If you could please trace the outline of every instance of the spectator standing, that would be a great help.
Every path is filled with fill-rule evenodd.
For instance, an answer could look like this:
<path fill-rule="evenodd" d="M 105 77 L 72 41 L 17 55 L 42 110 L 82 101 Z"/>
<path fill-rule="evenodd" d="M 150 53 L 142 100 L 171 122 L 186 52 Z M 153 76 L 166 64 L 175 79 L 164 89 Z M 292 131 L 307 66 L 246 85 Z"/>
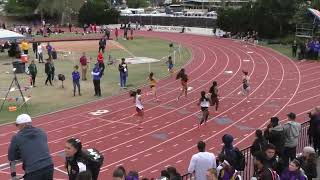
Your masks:
<path fill-rule="evenodd" d="M 46 133 L 42 130 L 38 128 L 32 126 L 32 120 L 30 116 L 26 114 L 22 114 L 17 117 L 16 122 L 16 126 L 19 130 L 17 134 L 12 137 L 8 152 L 8 161 L 22 160 L 25 173 L 24 180 L 53 180 L 53 164 L 52 159 L 49 152 L 47 137 Z M 35 151 L 35 147 L 38 149 Z"/>
<path fill-rule="evenodd" d="M 119 32 L 118 33 L 118 28 L 115 28 L 115 34 L 116 40 L 118 40 Z"/>
<path fill-rule="evenodd" d="M 85 81 L 87 80 L 87 72 L 88 64 L 87 66 L 88 62 L 87 59 L 86 54 L 84 51 L 83 54 L 80 59 L 80 63 L 82 72 L 82 80 Z"/>
<path fill-rule="evenodd" d="M 101 71 L 99 67 L 99 65 L 100 64 L 96 63 L 94 68 L 91 74 L 93 75 L 93 81 L 95 93 L 94 96 L 102 97 L 101 96 L 101 92 L 100 83 L 101 75 L 100 77 Z"/>
<path fill-rule="evenodd" d="M 113 180 L 125 180 L 126 175 L 125 174 L 121 169 L 118 168 L 114 170 L 113 173 Z"/>
<path fill-rule="evenodd" d="M 127 35 L 128 33 L 128 28 L 125 27 L 124 30 L 124 37 L 127 41 L 128 37 Z"/>
<path fill-rule="evenodd" d="M 104 74 L 105 67 L 103 54 L 100 52 L 99 52 L 97 57 L 97 61 L 99 65 L 99 67 L 101 71 L 99 72 L 101 72 L 100 75 L 101 78 Z"/>
<path fill-rule="evenodd" d="M 284 168 L 284 164 L 282 160 L 276 154 L 276 147 L 272 144 L 267 144 L 264 149 L 265 160 L 264 161 L 264 165 L 266 168 L 270 168 L 274 170 L 278 173 L 280 174 L 283 170 Z M 258 151 L 257 153 L 259 153 Z"/>
<path fill-rule="evenodd" d="M 99 51 L 97 52 L 101 53 L 100 52 L 104 53 L 105 51 L 106 44 L 106 40 L 104 37 L 100 39 L 99 42 Z"/>
<path fill-rule="evenodd" d="M 315 151 L 313 147 L 307 146 L 308 147 L 304 147 L 303 150 L 302 156 L 298 157 L 299 162 L 301 162 L 301 168 L 303 169 L 304 173 L 307 177 L 308 180 L 312 180 L 313 178 L 317 178 L 317 156 Z"/>
<path fill-rule="evenodd" d="M 121 62 L 118 67 L 118 69 L 120 73 L 120 87 L 125 89 L 126 87 L 126 82 L 128 75 L 128 69 L 127 65 L 125 61 L 125 58 L 123 58 L 122 57 Z"/>
<path fill-rule="evenodd" d="M 69 32 L 72 32 L 72 25 L 73 24 L 69 23 L 68 22 Z"/>
<path fill-rule="evenodd" d="M 73 96 L 75 96 L 76 88 L 78 88 L 78 92 L 79 96 L 81 96 L 80 89 L 80 74 L 78 70 L 78 69 L 79 68 L 77 64 L 75 67 L 74 65 L 74 71 L 72 72 L 73 86 L 74 90 L 73 88 Z"/>
<path fill-rule="evenodd" d="M 292 46 L 292 56 L 295 57 L 297 56 L 297 49 L 298 45 L 297 47 L 297 42 L 298 41 L 294 40 Z"/>
<path fill-rule="evenodd" d="M 231 135 L 227 134 L 226 134 L 222 137 L 222 141 L 224 145 L 221 152 L 225 157 L 225 160 L 227 160 L 233 168 L 239 171 L 244 170 L 245 163 L 244 160 L 245 160 L 243 155 L 238 148 L 234 147 L 233 144 L 233 139 L 234 139 Z"/>
<path fill-rule="evenodd" d="M 49 42 L 48 42 L 46 47 L 48 55 L 48 58 L 51 59 L 52 59 L 52 52 L 53 48 L 50 44 Z"/>
<path fill-rule="evenodd" d="M 275 145 L 277 156 L 278 154 L 281 159 L 283 157 L 284 143 L 284 131 L 283 127 L 279 124 L 279 118 L 277 117 L 272 117 L 268 126 L 264 133 L 265 138 L 272 144 Z"/>
<path fill-rule="evenodd" d="M 52 59 L 50 60 L 52 69 L 51 74 L 51 80 L 53 81 L 55 77 L 55 68 L 53 60 Z"/>
<path fill-rule="evenodd" d="M 37 73 L 37 68 L 35 63 L 33 59 L 31 62 L 31 63 L 28 68 L 29 72 L 31 76 L 31 84 L 33 87 L 37 87 L 35 85 L 35 81 Z"/>
<path fill-rule="evenodd" d="M 205 180 L 207 179 L 206 174 L 208 169 L 215 168 L 216 168 L 216 158 L 214 154 L 205 151 L 206 144 L 202 141 L 199 141 L 197 145 L 198 150 L 199 152 L 198 153 L 193 155 L 190 162 L 188 170 L 189 173 L 191 173 L 195 172 L 195 176 L 197 180 Z"/>
<path fill-rule="evenodd" d="M 43 58 L 43 48 L 40 42 L 39 44 L 38 42 L 37 51 L 39 63 L 44 63 Z"/>
<path fill-rule="evenodd" d="M 316 107 L 313 111 L 309 113 L 310 122 L 309 120 L 310 126 L 308 130 L 309 140 L 310 144 L 312 144 L 316 152 L 318 152 L 318 155 L 320 155 L 320 138 L 319 140 L 320 134 L 320 107 Z"/>
<path fill-rule="evenodd" d="M 75 180 L 79 173 L 83 172 L 87 170 L 87 166 L 86 165 L 85 160 L 83 157 L 82 148 L 82 144 L 80 140 L 75 138 L 70 138 L 72 139 L 68 139 L 65 145 L 65 155 L 66 153 L 65 167 L 66 167 L 69 178 L 69 180 Z"/>
<path fill-rule="evenodd" d="M 306 180 L 306 178 L 302 172 L 301 173 L 300 166 L 301 168 L 300 162 L 296 159 L 294 159 L 294 160 L 290 162 L 289 167 L 282 172 L 281 175 L 281 180 Z"/>
<path fill-rule="evenodd" d="M 53 67 L 50 59 L 47 59 L 47 62 L 45 64 L 45 73 L 47 74 L 47 78 L 45 82 L 45 86 L 46 84 L 47 86 L 48 80 L 49 82 L 52 87 L 52 79 Z"/>
<path fill-rule="evenodd" d="M 256 137 L 251 147 L 250 146 L 250 151 L 253 156 L 258 152 L 262 152 L 267 144 L 268 144 L 267 140 L 264 138 L 263 133 L 259 128 L 255 133 Z"/>
<path fill-rule="evenodd" d="M 291 161 L 296 158 L 296 150 L 298 143 L 298 139 L 300 134 L 301 128 L 301 124 L 295 121 L 296 117 L 296 114 L 292 113 L 287 114 L 288 118 L 289 121 L 285 124 L 284 125 L 284 133 L 285 139 L 283 159 L 286 166 L 287 165 L 289 164 L 289 160 Z"/>
<path fill-rule="evenodd" d="M 259 152 L 255 155 L 254 160 L 254 164 L 255 168 L 254 174 L 252 180 L 254 179 L 257 180 L 274 180 L 272 176 L 272 174 L 271 170 L 264 165 L 265 163 L 265 157 L 263 153 L 261 152 Z"/>
<path fill-rule="evenodd" d="M 29 46 L 28 42 L 24 39 L 21 43 L 21 48 L 23 51 L 23 53 L 27 55 L 28 53 Z"/>
<path fill-rule="evenodd" d="M 34 38 L 33 41 L 32 45 L 33 51 L 36 56 L 36 59 L 38 59 L 38 51 L 37 53 L 38 42 L 35 42 Z"/>

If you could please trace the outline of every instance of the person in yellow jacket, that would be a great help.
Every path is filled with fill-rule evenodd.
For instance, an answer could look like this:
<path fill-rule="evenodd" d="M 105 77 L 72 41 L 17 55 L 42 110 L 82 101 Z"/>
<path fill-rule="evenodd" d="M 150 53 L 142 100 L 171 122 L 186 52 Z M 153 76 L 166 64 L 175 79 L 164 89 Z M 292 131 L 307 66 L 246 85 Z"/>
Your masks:
<path fill-rule="evenodd" d="M 24 54 L 28 54 L 29 44 L 26 40 L 23 40 L 21 43 L 21 48 Z"/>

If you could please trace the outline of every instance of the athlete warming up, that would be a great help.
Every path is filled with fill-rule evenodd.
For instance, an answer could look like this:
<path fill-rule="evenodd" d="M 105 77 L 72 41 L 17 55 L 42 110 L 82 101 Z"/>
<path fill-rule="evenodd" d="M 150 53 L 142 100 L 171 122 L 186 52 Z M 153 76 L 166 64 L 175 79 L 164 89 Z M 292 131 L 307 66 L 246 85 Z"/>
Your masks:
<path fill-rule="evenodd" d="M 199 106 L 201 107 L 202 114 L 203 114 L 200 122 L 198 126 L 199 129 L 202 124 L 203 122 L 206 126 L 207 119 L 208 121 L 209 112 L 208 110 L 210 103 L 211 100 L 206 96 L 206 92 L 205 91 L 201 91 L 201 96 L 199 100 L 198 105 Z"/>
<path fill-rule="evenodd" d="M 187 85 L 188 77 L 185 72 L 185 69 L 182 68 L 179 72 L 176 77 L 177 81 L 179 79 L 181 79 L 182 90 L 181 91 L 178 97 L 177 98 L 177 102 L 184 93 L 186 98 L 187 98 L 187 92 L 188 88 Z"/>
<path fill-rule="evenodd" d="M 250 78 L 247 71 L 243 71 L 244 77 L 243 75 L 242 81 L 243 85 L 242 86 L 242 91 L 241 91 L 237 94 L 240 94 L 242 92 L 243 95 L 246 96 L 247 102 L 250 102 L 249 99 L 250 88 L 249 83 Z"/>
<path fill-rule="evenodd" d="M 153 94 L 155 98 L 155 102 L 159 102 L 158 97 L 157 99 L 156 86 L 157 82 L 154 76 L 154 74 L 152 71 L 149 75 L 150 89 L 151 87 L 152 93 Z"/>
<path fill-rule="evenodd" d="M 141 89 L 137 89 L 135 93 L 135 91 L 130 91 L 129 93 L 131 97 L 134 97 L 134 101 L 137 113 L 136 116 L 140 117 L 138 119 L 138 129 L 142 129 L 141 124 L 144 118 L 144 114 L 143 110 L 144 108 L 142 104 L 141 91 Z"/>
<path fill-rule="evenodd" d="M 210 89 L 209 88 L 209 92 L 211 95 L 211 106 L 215 106 L 215 109 L 217 113 L 218 111 L 219 104 L 218 93 L 218 89 L 217 82 L 215 81 L 213 81 L 213 83 Z"/>

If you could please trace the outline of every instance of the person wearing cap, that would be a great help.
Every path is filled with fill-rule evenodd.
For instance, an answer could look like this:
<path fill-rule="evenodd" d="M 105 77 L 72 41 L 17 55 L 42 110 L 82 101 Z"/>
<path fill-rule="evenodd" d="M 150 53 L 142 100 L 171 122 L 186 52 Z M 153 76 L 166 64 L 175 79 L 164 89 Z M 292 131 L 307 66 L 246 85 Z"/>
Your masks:
<path fill-rule="evenodd" d="M 206 174 L 207 174 L 207 170 L 212 168 L 216 168 L 216 158 L 214 154 L 205 151 L 206 144 L 202 141 L 199 141 L 197 145 L 199 153 L 193 155 L 190 162 L 188 170 L 189 173 L 191 173 L 195 172 L 195 176 L 197 180 L 205 180 L 207 179 Z"/>
<path fill-rule="evenodd" d="M 23 163 L 23 168 L 25 172 L 24 180 L 53 180 L 53 162 L 49 152 L 47 137 L 46 133 L 42 130 L 38 128 L 32 126 L 32 121 L 30 116 L 26 114 L 22 114 L 17 117 L 15 125 L 19 129 L 18 133 L 12 137 L 9 147 L 8 152 L 8 160 L 11 161 L 21 160 Z M 11 175 L 14 176 L 14 174 Z"/>
<path fill-rule="evenodd" d="M 264 135 L 267 140 L 276 147 L 276 154 L 281 158 L 283 157 L 284 143 L 284 132 L 283 128 L 279 122 L 279 118 L 277 117 L 272 117 L 269 124 L 264 132 Z"/>
<path fill-rule="evenodd" d="M 298 144 L 298 140 L 301 130 L 301 124 L 295 121 L 297 115 L 291 112 L 287 115 L 289 121 L 283 125 L 285 141 L 284 146 L 284 154 L 283 158 L 285 165 L 288 165 L 289 163 L 289 159 L 291 161 L 296 158 L 296 149 Z"/>

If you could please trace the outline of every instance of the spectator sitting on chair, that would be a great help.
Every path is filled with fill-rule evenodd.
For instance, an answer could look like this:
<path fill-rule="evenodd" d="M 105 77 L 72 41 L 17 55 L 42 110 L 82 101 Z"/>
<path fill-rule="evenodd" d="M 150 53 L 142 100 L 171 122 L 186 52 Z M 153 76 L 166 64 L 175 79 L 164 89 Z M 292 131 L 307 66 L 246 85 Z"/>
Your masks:
<path fill-rule="evenodd" d="M 8 161 L 22 160 L 24 169 L 25 171 L 24 180 L 53 180 L 53 164 L 52 159 L 49 152 L 47 137 L 46 133 L 42 130 L 38 128 L 32 126 L 32 121 L 30 116 L 26 114 L 22 114 L 17 117 L 15 125 L 19 129 L 18 133 L 13 136 L 10 143 L 8 153 Z"/>

